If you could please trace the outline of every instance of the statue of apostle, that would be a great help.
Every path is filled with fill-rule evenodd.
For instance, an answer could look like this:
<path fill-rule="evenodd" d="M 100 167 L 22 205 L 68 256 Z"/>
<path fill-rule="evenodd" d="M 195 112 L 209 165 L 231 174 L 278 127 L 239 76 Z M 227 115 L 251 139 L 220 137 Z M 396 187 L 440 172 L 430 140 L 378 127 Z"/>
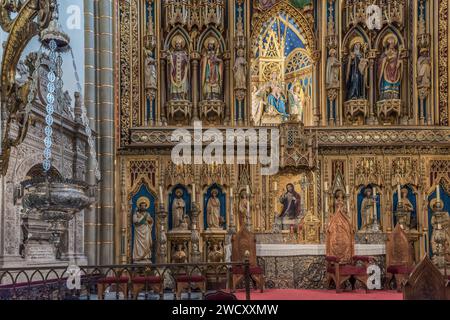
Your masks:
<path fill-rule="evenodd" d="M 180 36 L 175 36 L 172 41 L 172 49 L 168 51 L 167 57 L 168 67 L 169 89 L 169 100 L 188 100 L 188 95 L 189 85 L 188 81 L 189 77 L 189 56 L 186 50 L 186 44 L 184 38 Z"/>
<path fill-rule="evenodd" d="M 346 78 L 347 86 L 347 100 L 360 99 L 365 99 L 366 97 L 367 70 L 368 66 L 368 59 L 365 58 L 362 49 L 362 39 L 356 38 L 351 46 L 351 50 L 347 67 L 347 74 Z"/>
<path fill-rule="evenodd" d="M 246 222 L 249 214 L 248 210 L 249 208 L 248 196 L 246 190 L 242 190 L 240 194 L 240 196 L 238 208 L 238 214 L 239 230 L 246 226 Z"/>
<path fill-rule="evenodd" d="M 145 49 L 144 48 L 145 58 L 145 89 L 148 90 L 156 90 L 157 88 L 157 78 L 156 61 L 153 57 L 153 53 L 151 50 Z"/>
<path fill-rule="evenodd" d="M 286 187 L 286 192 L 280 197 L 280 201 L 283 205 L 282 212 L 280 216 L 281 218 L 286 217 L 290 219 L 295 219 L 300 217 L 301 211 L 301 195 L 296 192 L 293 184 L 289 183 Z"/>
<path fill-rule="evenodd" d="M 304 108 L 304 101 L 305 99 L 303 89 L 300 84 L 293 84 L 289 90 L 288 92 L 289 100 L 289 113 L 291 117 L 298 121 L 303 122 Z"/>
<path fill-rule="evenodd" d="M 326 75 L 326 85 L 328 89 L 335 88 L 339 88 L 340 86 L 340 82 L 339 75 L 341 64 L 337 56 L 337 51 L 333 48 L 329 50 L 329 56 L 327 60 Z"/>
<path fill-rule="evenodd" d="M 237 55 L 234 68 L 235 88 L 238 89 L 246 89 L 247 85 L 246 80 L 247 76 L 247 62 L 245 58 L 245 50 L 243 49 L 238 49 L 237 51 Z"/>
<path fill-rule="evenodd" d="M 223 74 L 223 60 L 219 56 L 219 50 L 217 40 L 212 37 L 206 40 L 206 49 L 201 60 L 202 86 L 203 100 L 222 100 Z"/>
<path fill-rule="evenodd" d="M 414 208 L 411 202 L 408 197 L 409 196 L 409 192 L 408 188 L 402 188 L 401 191 L 401 202 L 400 200 L 401 205 L 401 209 L 402 211 L 407 213 L 406 220 L 406 226 L 409 228 L 411 228 L 411 214 L 413 213 L 414 209 Z"/>
<path fill-rule="evenodd" d="M 207 223 L 208 229 L 219 229 L 220 227 L 220 214 L 221 204 L 220 200 L 218 197 L 219 192 L 216 188 L 211 191 L 211 195 L 207 203 Z"/>
<path fill-rule="evenodd" d="M 393 35 L 389 35 L 384 41 L 383 45 L 386 51 L 380 57 L 378 68 L 378 74 L 380 93 L 380 100 L 400 99 L 400 92 L 403 67 L 403 62 L 400 56 L 397 38 Z"/>
<path fill-rule="evenodd" d="M 183 190 L 179 189 L 176 189 L 175 193 L 175 197 L 172 204 L 172 212 L 173 220 L 172 225 L 174 230 L 180 228 L 185 219 L 185 210 L 186 204 L 183 198 Z"/>
<path fill-rule="evenodd" d="M 147 262 L 151 260 L 152 256 L 152 232 L 154 221 L 148 210 L 150 203 L 147 197 L 140 197 L 137 202 L 137 208 L 133 214 L 134 233 L 133 254 L 133 262 Z"/>
<path fill-rule="evenodd" d="M 372 226 L 374 222 L 374 207 L 376 204 L 373 194 L 373 192 L 372 188 L 366 188 L 364 192 L 364 199 L 362 200 L 361 207 L 361 230 L 365 230 Z"/>
<path fill-rule="evenodd" d="M 417 62 L 417 83 L 419 88 L 430 88 L 431 84 L 431 73 L 432 69 L 431 64 L 431 59 L 429 56 L 429 49 L 427 48 L 421 48 L 420 51 L 420 55 Z"/>

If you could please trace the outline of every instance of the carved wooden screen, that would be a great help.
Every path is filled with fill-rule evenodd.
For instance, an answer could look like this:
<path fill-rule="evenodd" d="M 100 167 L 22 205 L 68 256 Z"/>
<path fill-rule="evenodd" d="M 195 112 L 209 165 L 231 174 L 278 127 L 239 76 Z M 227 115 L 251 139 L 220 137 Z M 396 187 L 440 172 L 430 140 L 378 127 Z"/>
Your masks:
<path fill-rule="evenodd" d="M 442 274 L 432 262 L 428 256 L 425 257 L 416 267 L 407 282 L 404 288 L 404 300 L 445 300 L 446 296 L 444 278 Z"/>
<path fill-rule="evenodd" d="M 250 254 L 249 259 L 251 266 L 257 266 L 256 251 L 256 240 L 254 234 L 250 232 L 245 228 L 242 228 L 238 233 L 233 236 L 232 241 L 232 262 L 241 262 L 245 261 L 245 251 L 249 251 Z"/>
<path fill-rule="evenodd" d="M 333 256 L 339 258 L 339 263 L 350 263 L 354 254 L 354 236 L 351 224 L 349 220 L 341 210 L 338 210 L 330 219 L 328 227 L 326 233 L 326 252 L 327 256 Z"/>
<path fill-rule="evenodd" d="M 411 266 L 413 262 L 412 257 L 412 251 L 407 236 L 405 232 L 402 228 L 398 223 L 394 230 L 388 237 L 386 245 L 386 258 L 388 266 Z"/>

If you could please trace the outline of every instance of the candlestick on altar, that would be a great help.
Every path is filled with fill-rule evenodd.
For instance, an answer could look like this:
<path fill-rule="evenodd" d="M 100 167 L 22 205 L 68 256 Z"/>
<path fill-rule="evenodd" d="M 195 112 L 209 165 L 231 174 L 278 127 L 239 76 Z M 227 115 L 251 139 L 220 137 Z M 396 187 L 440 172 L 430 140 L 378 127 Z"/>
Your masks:
<path fill-rule="evenodd" d="M 399 183 L 397 186 L 397 187 L 398 204 L 400 204 L 402 202 L 401 195 L 401 187 Z"/>
<path fill-rule="evenodd" d="M 350 195 L 348 192 L 346 201 L 347 207 L 347 211 L 349 214 L 350 210 Z"/>
<path fill-rule="evenodd" d="M 196 198 L 196 193 L 195 182 L 192 186 L 192 200 L 195 204 Z"/>
<path fill-rule="evenodd" d="M 441 200 L 440 189 L 440 185 L 438 184 L 436 188 L 437 198 L 437 202 L 440 202 Z"/>
<path fill-rule="evenodd" d="M 233 227 L 234 227 L 234 222 L 233 205 L 233 189 L 231 186 L 230 191 L 230 226 Z"/>
<path fill-rule="evenodd" d="M 163 190 L 162 186 L 160 184 L 159 188 L 160 196 L 160 201 L 162 205 L 164 203 Z"/>
<path fill-rule="evenodd" d="M 376 222 L 377 220 L 377 191 L 376 187 L 373 188 L 374 194 L 374 218 Z"/>

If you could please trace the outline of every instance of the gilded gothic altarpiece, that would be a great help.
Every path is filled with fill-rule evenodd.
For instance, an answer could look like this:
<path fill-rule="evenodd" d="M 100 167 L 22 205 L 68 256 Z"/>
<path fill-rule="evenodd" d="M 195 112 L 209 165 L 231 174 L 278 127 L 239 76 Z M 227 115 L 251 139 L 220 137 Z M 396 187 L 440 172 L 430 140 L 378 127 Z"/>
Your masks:
<path fill-rule="evenodd" d="M 117 162 L 115 177 L 116 192 L 115 237 L 117 262 L 225 261 L 229 236 L 244 226 L 255 232 L 258 240 L 259 260 L 265 267 L 269 286 L 323 286 L 323 257 L 301 250 L 305 245 L 325 243 L 324 230 L 336 207 L 342 205 L 351 221 L 358 244 L 381 245 L 376 254 L 382 260 L 386 235 L 399 223 L 405 227 L 417 260 L 428 252 L 441 267 L 442 257 L 448 255 L 436 241 L 438 232 L 449 234 L 448 212 L 450 208 L 450 143 L 448 91 L 448 0 L 319 1 L 127 0 L 116 3 L 117 41 Z M 182 128 L 189 136 L 200 121 L 204 135 L 210 129 L 225 133 L 227 129 L 279 129 L 279 171 L 272 175 L 262 175 L 263 165 L 243 162 L 174 164 L 171 153 L 176 144 L 171 138 L 173 131 Z M 140 260 L 134 254 L 137 223 L 132 219 L 141 203 L 154 221 L 151 231 L 152 243 L 149 254 Z M 381 19 L 371 26 L 366 9 L 374 4 L 381 8 Z M 287 249 L 282 255 L 271 256 L 264 246 L 272 244 Z M 295 275 L 297 267 L 300 275 L 308 270 L 317 274 L 316 280 L 298 280 Z M 296 244 L 295 254 L 286 248 L 291 244 Z"/>

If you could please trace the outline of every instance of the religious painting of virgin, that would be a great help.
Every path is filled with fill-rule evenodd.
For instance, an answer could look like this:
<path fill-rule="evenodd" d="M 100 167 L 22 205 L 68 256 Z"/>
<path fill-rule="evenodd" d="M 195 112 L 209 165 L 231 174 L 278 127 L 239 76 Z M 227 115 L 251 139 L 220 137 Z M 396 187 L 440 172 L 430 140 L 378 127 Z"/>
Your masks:
<path fill-rule="evenodd" d="M 156 239 L 155 226 L 156 219 L 155 212 L 155 197 L 145 184 L 139 188 L 138 192 L 133 195 L 131 199 L 132 206 L 131 221 L 131 258 L 133 263 L 149 263 L 154 262 L 155 254 L 155 248 L 154 244 Z"/>
<path fill-rule="evenodd" d="M 218 230 L 224 230 L 226 227 L 226 196 L 222 189 L 219 185 L 215 184 L 208 188 L 204 196 L 204 228 L 211 231 Z"/>

